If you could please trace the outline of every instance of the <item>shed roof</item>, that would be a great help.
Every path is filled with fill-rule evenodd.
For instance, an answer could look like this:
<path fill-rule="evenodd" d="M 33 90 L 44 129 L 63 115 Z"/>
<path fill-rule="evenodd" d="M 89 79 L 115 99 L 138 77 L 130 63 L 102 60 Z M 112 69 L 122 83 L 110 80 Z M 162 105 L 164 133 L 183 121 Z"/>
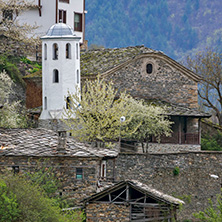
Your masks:
<path fill-rule="evenodd" d="M 61 155 L 57 152 L 58 140 L 58 134 L 51 130 L 38 128 L 34 129 L 35 128 L 29 129 L 8 129 L 0 128 L 0 156 L 37 156 L 41 157 L 48 156 L 57 156 Z M 117 150 L 113 149 L 102 149 L 94 148 L 88 144 L 78 142 L 71 137 L 68 137 L 66 144 L 66 153 L 61 156 L 80 157 L 114 157 L 118 154 Z"/>
<path fill-rule="evenodd" d="M 85 199 L 84 202 L 93 202 L 93 200 L 97 199 L 101 196 L 104 196 L 104 194 L 111 192 L 120 188 L 124 185 L 128 185 L 155 199 L 162 201 L 169 204 L 179 205 L 181 204 L 185 204 L 184 201 L 181 200 L 172 196 L 159 191 L 151 187 L 136 180 L 127 180 L 114 184 L 116 185 L 113 185 L 108 188 L 107 188 L 100 192 L 95 194 L 90 197 Z"/>

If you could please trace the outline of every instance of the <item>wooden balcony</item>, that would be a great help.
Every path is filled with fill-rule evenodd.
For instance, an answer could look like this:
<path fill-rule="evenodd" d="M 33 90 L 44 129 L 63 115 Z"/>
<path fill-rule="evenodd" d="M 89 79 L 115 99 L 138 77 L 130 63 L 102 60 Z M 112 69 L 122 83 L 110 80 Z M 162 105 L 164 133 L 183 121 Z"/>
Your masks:
<path fill-rule="evenodd" d="M 196 145 L 200 144 L 200 134 L 198 133 L 189 133 L 173 132 L 171 135 L 171 137 L 162 136 L 160 140 L 160 143 L 164 143 L 177 144 L 191 144 Z M 150 142 L 156 143 L 158 142 L 156 138 L 152 137 L 152 141 Z"/>

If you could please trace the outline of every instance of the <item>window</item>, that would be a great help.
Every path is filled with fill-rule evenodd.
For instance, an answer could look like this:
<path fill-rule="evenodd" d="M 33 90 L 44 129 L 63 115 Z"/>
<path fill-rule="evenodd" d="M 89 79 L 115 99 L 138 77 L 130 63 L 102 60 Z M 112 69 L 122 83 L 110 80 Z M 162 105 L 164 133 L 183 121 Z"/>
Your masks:
<path fill-rule="evenodd" d="M 44 44 L 44 59 L 47 60 L 47 44 Z"/>
<path fill-rule="evenodd" d="M 14 11 L 5 9 L 4 11 L 3 9 L 3 20 L 13 20 L 13 12 Z"/>
<path fill-rule="evenodd" d="M 55 42 L 53 45 L 53 60 L 58 60 L 58 46 Z"/>
<path fill-rule="evenodd" d="M 59 0 L 59 2 L 61 2 L 68 3 L 69 5 L 69 0 Z"/>
<path fill-rule="evenodd" d="M 59 22 L 66 23 L 66 11 L 64 10 L 59 10 Z"/>
<path fill-rule="evenodd" d="M 79 70 L 77 70 L 77 83 L 78 85 L 80 81 Z"/>
<path fill-rule="evenodd" d="M 76 59 L 78 59 L 79 55 L 79 45 L 80 44 L 76 43 Z"/>
<path fill-rule="evenodd" d="M 47 97 L 44 97 L 44 109 L 47 110 Z"/>
<path fill-rule="evenodd" d="M 74 31 L 78 31 L 82 32 L 82 14 L 78 13 L 74 13 Z"/>
<path fill-rule="evenodd" d="M 66 109 L 69 109 L 71 104 L 71 101 L 69 95 L 66 99 Z"/>
<path fill-rule="evenodd" d="M 66 45 L 66 57 L 67 59 L 71 59 L 71 45 L 72 44 L 68 43 Z"/>
<path fill-rule="evenodd" d="M 101 164 L 101 169 L 100 174 L 101 178 L 106 178 L 106 161 L 102 161 Z"/>
<path fill-rule="evenodd" d="M 146 71 L 149 75 L 150 74 L 153 72 L 153 65 L 149 63 L 149 64 L 146 65 Z"/>
<path fill-rule="evenodd" d="M 59 83 L 59 73 L 57 69 L 54 69 L 53 72 L 53 83 Z"/>
<path fill-rule="evenodd" d="M 83 169 L 81 168 L 76 168 L 76 179 L 83 179 Z"/>
<path fill-rule="evenodd" d="M 14 174 L 20 173 L 19 172 L 19 166 L 12 166 L 12 167 Z"/>

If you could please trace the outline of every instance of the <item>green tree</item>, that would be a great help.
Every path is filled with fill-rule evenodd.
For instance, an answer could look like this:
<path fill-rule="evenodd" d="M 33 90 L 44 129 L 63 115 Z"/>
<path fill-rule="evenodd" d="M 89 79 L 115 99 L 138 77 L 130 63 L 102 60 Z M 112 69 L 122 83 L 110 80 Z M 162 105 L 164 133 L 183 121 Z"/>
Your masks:
<path fill-rule="evenodd" d="M 68 214 L 64 214 L 58 204 L 54 199 L 48 197 L 44 192 L 39 185 L 31 183 L 25 176 L 21 175 L 12 175 L 8 173 L 2 177 L 3 186 L 6 191 L 5 199 L 11 201 L 9 202 L 14 204 L 10 209 L 10 211 L 1 211 L 5 206 L 0 205 L 0 210 L 2 213 L 0 217 L 9 217 L 9 212 L 11 217 L 13 214 L 13 220 L 7 220 L 12 221 L 22 222 L 26 221 L 31 222 L 52 222 L 50 221 L 57 222 L 72 222 L 70 221 L 79 222 L 85 218 L 81 212 L 75 212 Z"/>
<path fill-rule="evenodd" d="M 222 197 L 220 194 L 217 198 L 217 202 L 216 206 L 215 206 L 210 198 L 209 202 L 209 206 L 203 211 L 198 212 L 200 213 L 196 213 L 193 215 L 201 221 L 206 222 L 218 222 L 222 221 Z"/>
<path fill-rule="evenodd" d="M 139 101 L 124 93 L 118 93 L 112 82 L 108 83 L 98 77 L 95 81 L 86 81 L 82 91 L 81 99 L 79 93 L 70 96 L 71 100 L 69 108 L 65 110 L 66 113 L 64 121 L 71 129 L 73 136 L 84 141 L 99 141 L 116 140 L 120 137 L 135 138 L 141 140 L 147 140 L 148 135 L 153 135 L 158 136 L 162 134 L 168 135 L 170 131 L 170 122 L 163 116 L 164 110 L 159 107 L 150 105 L 144 105 L 143 101 Z M 119 119 L 123 116 L 127 119 L 121 123 Z"/>
<path fill-rule="evenodd" d="M 222 54 L 211 50 L 212 49 L 207 49 L 206 51 L 198 53 L 193 59 L 189 57 L 187 59 L 187 66 L 196 73 L 200 75 L 201 75 L 202 79 L 201 84 L 198 91 L 199 96 L 203 102 L 203 104 L 205 107 L 214 111 L 218 120 L 219 125 L 222 126 L 222 71 Z"/>
<path fill-rule="evenodd" d="M 10 191 L 8 189 L 5 182 L 1 180 L 0 181 L 0 222 L 12 222 L 17 221 L 18 217 L 19 217 L 20 211 L 18 208 L 18 204 L 17 202 L 16 195 L 14 194 Z"/>

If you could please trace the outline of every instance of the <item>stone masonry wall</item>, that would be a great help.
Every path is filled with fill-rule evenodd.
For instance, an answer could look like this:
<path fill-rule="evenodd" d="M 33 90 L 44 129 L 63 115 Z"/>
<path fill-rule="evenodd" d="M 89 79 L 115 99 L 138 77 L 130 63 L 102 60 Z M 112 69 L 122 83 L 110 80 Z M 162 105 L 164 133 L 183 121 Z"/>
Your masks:
<path fill-rule="evenodd" d="M 160 100 L 180 105 L 185 105 L 193 108 L 197 108 L 198 104 L 197 89 L 197 82 L 188 77 L 162 59 L 155 57 L 148 56 L 145 58 L 137 59 L 121 69 L 113 73 L 106 76 L 107 80 L 112 80 L 114 83 L 116 88 L 122 91 L 126 90 L 129 93 L 136 98 L 153 99 Z M 150 75 L 146 73 L 146 64 L 149 63 L 153 64 L 153 71 Z"/>
<path fill-rule="evenodd" d="M 149 152 L 147 153 L 177 153 L 183 151 L 200 151 L 201 149 L 201 145 L 196 144 L 198 145 L 182 144 L 169 144 L 153 143 L 149 143 L 147 151 Z M 141 152 L 142 154 L 142 149 L 143 148 L 139 147 L 138 152 Z"/>
<path fill-rule="evenodd" d="M 96 203 L 92 204 L 92 203 L 86 206 L 86 210 L 87 222 L 109 222 L 113 221 L 118 222 L 126 222 L 130 221 L 130 207 L 128 206 L 112 204 L 106 203 L 108 204 Z"/>
<path fill-rule="evenodd" d="M 127 179 L 132 180 L 138 180 L 143 183 L 147 184 L 158 190 L 170 195 L 180 198 L 186 202 L 179 214 L 179 219 L 180 221 L 188 219 L 195 221 L 192 215 L 195 212 L 202 210 L 208 206 L 208 199 L 211 198 L 215 203 L 217 195 L 221 193 L 222 175 L 222 152 L 205 152 L 190 152 L 174 154 L 119 154 L 115 164 L 115 181 L 119 181 Z M 179 168 L 179 175 L 174 175 L 175 166 Z M 209 175 L 219 175 L 219 179 L 215 179 Z"/>
<path fill-rule="evenodd" d="M 57 193 L 65 198 L 71 199 L 73 205 L 77 204 L 78 205 L 81 200 L 96 192 L 98 172 L 99 168 L 99 164 L 100 160 L 98 159 L 88 158 L 54 157 L 43 158 L 37 157 L 17 157 L 0 157 L 0 172 L 4 172 L 6 170 L 13 171 L 12 166 L 19 166 L 19 171 L 20 173 L 28 171 L 31 172 L 36 169 L 37 165 L 42 166 L 46 168 L 52 167 L 54 173 L 56 177 L 60 180 L 61 184 L 60 188 Z M 76 168 L 83 168 L 83 179 L 76 179 Z"/>

